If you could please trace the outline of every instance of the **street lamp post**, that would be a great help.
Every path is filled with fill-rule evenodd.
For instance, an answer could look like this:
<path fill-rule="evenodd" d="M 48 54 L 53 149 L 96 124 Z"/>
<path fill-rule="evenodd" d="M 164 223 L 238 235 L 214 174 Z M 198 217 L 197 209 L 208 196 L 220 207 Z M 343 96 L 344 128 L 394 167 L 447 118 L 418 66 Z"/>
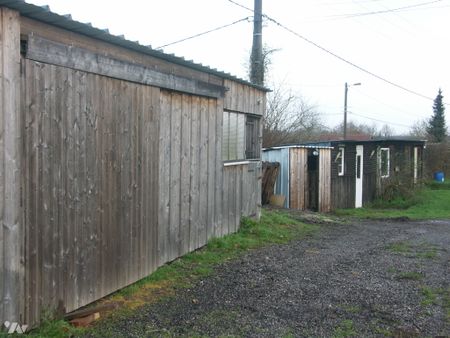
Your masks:
<path fill-rule="evenodd" d="M 349 83 L 345 82 L 345 87 L 344 106 L 344 117 L 343 136 L 344 141 L 347 137 L 347 102 L 348 88 L 351 86 L 358 86 L 362 84 L 360 83 L 356 83 L 349 85 L 347 84 Z"/>

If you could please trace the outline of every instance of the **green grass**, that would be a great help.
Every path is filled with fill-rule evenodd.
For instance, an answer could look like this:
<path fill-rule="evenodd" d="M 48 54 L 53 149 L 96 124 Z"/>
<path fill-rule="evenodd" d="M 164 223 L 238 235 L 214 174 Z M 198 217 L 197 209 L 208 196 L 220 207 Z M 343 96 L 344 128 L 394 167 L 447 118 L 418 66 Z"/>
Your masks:
<path fill-rule="evenodd" d="M 444 182 L 438 182 L 434 181 L 428 182 L 427 181 L 426 186 L 433 190 L 450 190 L 450 180 L 446 179 L 448 180 Z"/>
<path fill-rule="evenodd" d="M 428 186 L 415 192 L 415 197 L 418 201 L 417 203 L 406 208 L 399 207 L 398 203 L 395 201 L 390 204 L 384 204 L 385 208 L 376 208 L 372 206 L 355 209 L 339 209 L 334 212 L 340 216 L 347 216 L 361 218 L 370 218 L 374 219 L 381 218 L 381 219 L 390 218 L 407 217 L 411 219 L 441 219 L 450 218 L 450 189 L 433 189 Z"/>
<path fill-rule="evenodd" d="M 412 271 L 410 272 L 402 272 L 396 275 L 397 280 L 398 279 L 405 280 L 413 280 L 417 281 L 423 279 L 424 277 L 422 273 Z"/>
<path fill-rule="evenodd" d="M 407 241 L 400 241 L 389 244 L 386 248 L 393 253 L 423 259 L 433 259 L 437 257 L 439 248 L 437 246 L 424 242 L 415 243 Z"/>
<path fill-rule="evenodd" d="M 237 233 L 213 239 L 203 248 L 182 257 L 157 269 L 154 273 L 102 300 L 101 303 L 120 303 L 120 310 L 115 310 L 112 316 L 101 321 L 97 331 L 96 326 L 86 329 L 74 329 L 67 322 L 46 320 L 43 324 L 31 337 L 70 337 L 86 331 L 91 333 L 95 336 L 103 336 L 101 330 L 107 330 L 108 325 L 107 321 L 111 322 L 127 316 L 141 306 L 172 296 L 177 288 L 189 287 L 197 280 L 213 273 L 215 265 L 237 257 L 250 250 L 269 245 L 286 243 L 292 240 L 302 238 L 315 232 L 320 227 L 315 224 L 305 224 L 295 219 L 286 212 L 263 210 L 260 221 L 243 218 L 240 229 Z"/>
<path fill-rule="evenodd" d="M 426 286 L 421 286 L 420 290 L 422 297 L 421 305 L 424 306 L 439 305 L 442 307 L 446 321 L 450 323 L 450 288 L 445 289 L 443 288 L 433 288 Z"/>
<path fill-rule="evenodd" d="M 213 239 L 202 249 L 188 254 L 172 262 L 161 267 L 149 276 L 126 288 L 118 292 L 121 295 L 126 297 L 135 293 L 145 285 L 157 282 L 169 282 L 178 287 L 185 287 L 190 285 L 192 280 L 211 274 L 215 265 L 238 256 L 246 251 L 270 244 L 279 244 L 288 242 L 296 238 L 300 238 L 313 232 L 318 229 L 318 225 L 306 224 L 302 223 L 294 219 L 286 213 L 281 211 L 267 211 L 263 210 L 260 221 L 244 218 L 242 221 L 240 229 L 237 233 L 218 238 Z"/>
<path fill-rule="evenodd" d="M 68 338 L 76 336 L 82 333 L 83 329 L 72 327 L 68 322 L 61 320 L 57 320 L 45 319 L 39 328 L 31 331 L 25 336 L 23 335 L 13 335 L 16 337 L 48 338 L 55 337 L 62 338 Z M 11 338 L 11 335 L 6 336 Z"/>
<path fill-rule="evenodd" d="M 422 286 L 420 289 L 421 293 L 423 298 L 421 302 L 422 305 L 425 306 L 436 304 L 437 304 L 438 295 L 438 291 L 432 288 L 426 286 Z"/>
<path fill-rule="evenodd" d="M 344 304 L 340 307 L 345 311 L 354 314 L 360 313 L 362 310 L 360 306 L 356 305 L 346 304 Z"/>
<path fill-rule="evenodd" d="M 334 331 L 333 334 L 333 338 L 354 337 L 358 335 L 357 334 L 356 330 L 354 329 L 354 325 L 352 320 L 343 320 L 339 325 Z"/>
<path fill-rule="evenodd" d="M 408 254 L 412 252 L 412 244 L 408 242 L 404 241 L 400 241 L 391 244 L 387 246 L 388 250 L 389 250 L 395 253 L 402 254 Z"/>

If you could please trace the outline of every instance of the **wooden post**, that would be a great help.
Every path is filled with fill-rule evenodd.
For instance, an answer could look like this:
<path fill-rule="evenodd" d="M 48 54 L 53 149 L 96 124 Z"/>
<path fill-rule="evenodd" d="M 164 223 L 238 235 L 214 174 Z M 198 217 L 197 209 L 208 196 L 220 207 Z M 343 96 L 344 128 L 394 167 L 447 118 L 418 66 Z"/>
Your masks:
<path fill-rule="evenodd" d="M 22 253 L 24 241 L 21 206 L 21 162 L 20 147 L 22 140 L 20 116 L 20 24 L 18 12 L 4 8 L 0 8 L 0 139 L 0 219 L 1 223 L 0 234 L 0 322 L 8 321 L 23 324 L 23 298 L 24 278 Z"/>

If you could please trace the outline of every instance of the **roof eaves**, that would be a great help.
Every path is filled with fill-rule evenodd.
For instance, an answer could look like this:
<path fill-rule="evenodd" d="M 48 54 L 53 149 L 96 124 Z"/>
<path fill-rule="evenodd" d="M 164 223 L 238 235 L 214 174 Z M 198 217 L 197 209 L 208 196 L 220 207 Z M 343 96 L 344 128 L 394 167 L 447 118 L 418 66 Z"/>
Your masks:
<path fill-rule="evenodd" d="M 127 40 L 122 36 L 111 35 L 107 29 L 104 30 L 94 27 L 90 24 L 80 22 L 72 19 L 71 15 L 60 15 L 50 11 L 49 6 L 40 6 L 27 3 L 22 0 L 0 0 L 0 6 L 7 7 L 18 11 L 23 16 L 52 25 L 110 43 L 132 50 L 154 57 L 196 70 L 204 72 L 237 82 L 242 84 L 247 85 L 262 91 L 268 92 L 271 90 L 263 86 L 257 85 L 225 72 L 217 70 L 201 64 L 186 60 L 182 57 L 176 56 L 173 54 L 167 54 L 161 51 L 153 49 L 151 47 L 142 45 L 138 42 L 134 42 Z"/>

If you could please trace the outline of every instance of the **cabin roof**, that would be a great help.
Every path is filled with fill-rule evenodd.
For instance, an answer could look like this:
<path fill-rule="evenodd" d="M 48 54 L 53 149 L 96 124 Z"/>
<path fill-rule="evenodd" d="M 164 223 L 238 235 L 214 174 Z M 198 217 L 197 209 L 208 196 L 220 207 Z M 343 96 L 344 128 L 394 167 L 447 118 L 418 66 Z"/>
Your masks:
<path fill-rule="evenodd" d="M 62 15 L 52 12 L 48 6 L 40 6 L 27 3 L 22 0 L 0 0 L 0 6 L 6 7 L 18 11 L 23 16 L 54 26 L 106 42 L 131 50 L 170 62 L 176 64 L 207 73 L 226 79 L 234 81 L 266 92 L 270 91 L 268 88 L 254 84 L 250 82 L 237 77 L 233 75 L 195 62 L 173 54 L 164 53 L 163 51 L 154 49 L 150 46 L 141 45 L 138 41 L 131 41 L 126 39 L 123 35 L 117 36 L 110 33 L 108 29 L 101 29 L 94 27 L 89 23 L 83 23 L 72 19 L 71 14 Z"/>
<path fill-rule="evenodd" d="M 382 143 L 399 143 L 397 142 L 408 143 L 423 144 L 427 141 L 419 139 L 406 136 L 396 136 L 392 137 L 387 137 L 373 138 L 369 140 L 354 140 L 350 139 L 344 140 L 329 140 L 323 141 L 307 142 L 303 144 L 311 146 L 330 146 L 338 144 L 359 144 Z"/>

